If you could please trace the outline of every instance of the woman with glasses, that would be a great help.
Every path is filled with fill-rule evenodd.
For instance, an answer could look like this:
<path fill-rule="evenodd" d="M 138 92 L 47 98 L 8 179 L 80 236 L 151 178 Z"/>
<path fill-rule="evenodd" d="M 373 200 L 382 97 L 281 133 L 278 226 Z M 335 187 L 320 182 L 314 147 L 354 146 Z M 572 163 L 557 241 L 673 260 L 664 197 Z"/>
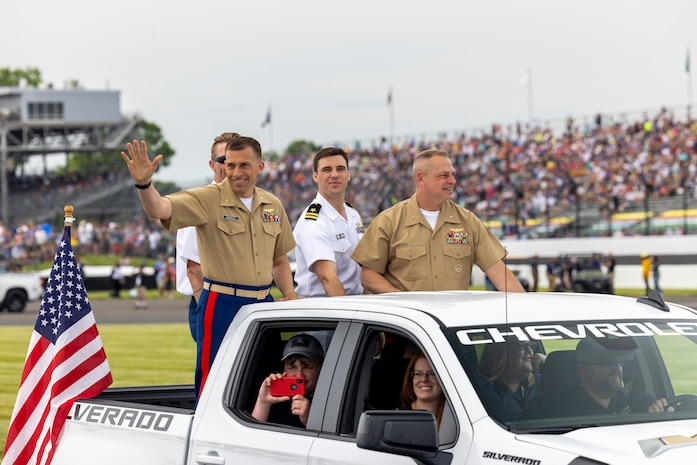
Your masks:
<path fill-rule="evenodd" d="M 535 354 L 533 348 L 529 343 L 519 341 L 515 338 L 509 338 L 506 342 L 486 345 L 479 362 L 479 375 L 476 383 L 485 406 L 492 416 L 502 422 L 520 420 L 529 399 L 542 393 L 539 387 L 539 375 L 534 373 L 533 359 Z"/>
<path fill-rule="evenodd" d="M 406 371 L 400 396 L 400 409 L 409 410 L 425 410 L 430 412 L 435 416 L 438 428 L 440 424 L 445 403 L 445 396 L 441 388 L 438 380 L 429 362 L 423 353 L 420 351 L 411 357 Z"/>

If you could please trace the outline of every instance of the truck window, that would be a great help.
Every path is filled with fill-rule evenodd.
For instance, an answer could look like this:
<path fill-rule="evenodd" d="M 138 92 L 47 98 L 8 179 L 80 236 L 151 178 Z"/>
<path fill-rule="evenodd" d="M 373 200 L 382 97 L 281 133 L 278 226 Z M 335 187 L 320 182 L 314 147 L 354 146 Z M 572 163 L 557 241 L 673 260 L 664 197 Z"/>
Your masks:
<path fill-rule="evenodd" d="M 274 322 L 267 324 L 261 324 L 254 328 L 250 329 L 248 349 L 244 351 L 242 368 L 231 375 L 238 381 L 229 383 L 231 387 L 230 397 L 233 411 L 246 421 L 259 421 L 253 417 L 262 384 L 270 374 L 282 374 L 291 361 L 293 365 L 292 370 L 301 370 L 294 376 L 307 377 L 307 391 L 304 397 L 312 404 L 313 396 L 319 383 L 323 363 L 335 332 L 336 324 L 301 323 L 297 322 L 287 323 Z M 307 428 L 298 416 L 291 413 L 290 402 L 281 402 L 268 405 L 269 410 L 261 422 L 296 428 Z M 308 366 L 314 370 L 307 371 Z M 284 362 L 284 349 L 286 357 Z"/>
<path fill-rule="evenodd" d="M 562 432 L 585 426 L 604 424 L 625 424 L 697 418 L 697 388 L 692 379 L 697 366 L 697 324 L 693 321 L 621 321 L 545 322 L 517 325 L 493 325 L 489 327 L 447 328 L 446 333 L 489 415 L 505 428 L 518 431 L 539 431 Z"/>
<path fill-rule="evenodd" d="M 360 416 L 365 410 L 377 410 L 412 409 L 412 403 L 428 401 L 432 398 L 435 406 L 442 399 L 437 412 L 437 419 L 447 418 L 448 425 L 448 441 L 452 441 L 455 430 L 454 417 L 447 403 L 445 394 L 440 386 L 437 375 L 431 366 L 428 356 L 412 338 L 399 332 L 377 327 L 367 327 L 355 355 L 351 370 L 345 403 L 341 415 L 342 420 L 340 434 L 355 437 Z M 418 393 L 412 388 L 415 375 L 420 386 Z M 401 398 L 404 387 L 406 395 L 412 395 L 405 400 Z"/>

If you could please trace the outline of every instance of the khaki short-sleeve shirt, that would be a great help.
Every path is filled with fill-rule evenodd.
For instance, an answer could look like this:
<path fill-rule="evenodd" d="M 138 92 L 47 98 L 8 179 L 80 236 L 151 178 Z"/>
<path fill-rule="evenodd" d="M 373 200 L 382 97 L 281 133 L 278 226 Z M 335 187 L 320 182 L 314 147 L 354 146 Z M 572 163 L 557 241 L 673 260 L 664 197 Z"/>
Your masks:
<path fill-rule="evenodd" d="M 505 257 L 506 251 L 500 243 L 474 214 L 451 201 L 446 201 L 441 208 L 434 231 L 422 214 L 415 195 L 378 214 L 370 225 L 352 255 L 353 259 L 363 266 L 381 274 L 395 287 L 404 291 L 423 291 L 468 289 L 473 265 L 485 271 Z"/>
<path fill-rule="evenodd" d="M 214 281 L 260 287 L 269 285 L 272 281 L 273 259 L 287 253 L 295 247 L 295 242 L 290 224 L 284 208 L 279 199 L 263 189 L 255 188 L 251 213 L 232 190 L 226 178 L 220 183 L 198 187 L 165 196 L 172 201 L 172 218 L 161 221 L 167 231 L 175 231 L 183 227 L 195 226 L 202 269 L 204 277 Z"/>

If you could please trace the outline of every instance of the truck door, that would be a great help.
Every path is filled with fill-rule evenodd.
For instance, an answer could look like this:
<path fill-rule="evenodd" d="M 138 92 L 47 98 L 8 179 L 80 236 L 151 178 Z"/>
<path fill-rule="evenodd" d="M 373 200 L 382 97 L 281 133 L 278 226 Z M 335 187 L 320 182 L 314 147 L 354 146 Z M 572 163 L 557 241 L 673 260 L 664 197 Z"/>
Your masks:
<path fill-rule="evenodd" d="M 430 340 L 419 340 L 419 336 L 404 331 L 404 327 L 398 328 L 385 324 L 354 324 L 350 329 L 333 379 L 323 426 L 324 433 L 313 442 L 308 464 L 313 465 L 361 465 L 377 463 L 389 465 L 414 465 L 414 458 L 363 449 L 356 445 L 356 435 L 360 414 L 367 410 L 392 410 L 400 408 L 400 394 L 405 380 L 410 387 L 414 376 L 409 371 L 414 362 L 424 354 L 436 373 L 429 373 L 430 377 L 448 377 L 441 361 Z M 444 398 L 444 411 L 439 432 L 441 448 L 446 449 L 456 445 L 458 435 L 471 436 L 471 432 L 462 434 L 469 426 L 468 422 L 459 426 L 446 392 Z M 466 456 L 468 446 L 461 444 L 462 452 L 462 457 Z M 418 376 L 426 376 L 417 370 Z M 422 332 L 423 338 L 429 337 Z"/>
<path fill-rule="evenodd" d="M 285 465 L 306 464 L 311 446 L 318 436 L 326 402 L 326 393 L 336 365 L 336 358 L 349 323 L 340 324 L 336 321 L 288 319 L 288 313 L 281 312 L 265 321 L 251 321 L 246 328 L 243 322 L 223 344 L 215 362 L 198 406 L 192 432 L 188 463 L 192 465 L 253 464 L 281 463 Z M 258 421 L 252 415 L 262 382 L 269 374 L 283 372 L 282 354 L 289 341 L 299 334 L 309 334 L 321 343 L 325 355 L 316 385 L 313 391 L 310 414 L 305 429 L 269 421 Z"/>

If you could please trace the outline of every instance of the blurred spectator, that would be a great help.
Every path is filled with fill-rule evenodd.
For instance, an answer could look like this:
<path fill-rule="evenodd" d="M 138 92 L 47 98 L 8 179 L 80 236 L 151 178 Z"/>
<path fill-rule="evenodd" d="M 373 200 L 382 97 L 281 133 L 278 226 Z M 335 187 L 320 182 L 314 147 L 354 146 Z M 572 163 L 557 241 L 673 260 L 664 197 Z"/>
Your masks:
<path fill-rule="evenodd" d="M 117 261 L 112 268 L 111 272 L 110 277 L 112 288 L 112 292 L 111 296 L 114 298 L 120 298 L 120 292 L 122 287 L 124 283 L 124 277 L 123 273 L 121 269 L 121 265 L 119 261 Z"/>
<path fill-rule="evenodd" d="M 549 291 L 556 291 L 558 286 L 558 280 L 561 274 L 561 265 L 556 257 L 553 255 L 547 265 L 546 271 L 546 275 L 549 283 Z"/>
<path fill-rule="evenodd" d="M 601 256 L 597 253 L 593 253 L 592 256 L 591 260 L 589 264 L 589 269 L 601 270 L 602 266 Z"/>
<path fill-rule="evenodd" d="M 176 278 L 175 257 L 170 256 L 167 261 L 165 269 L 165 288 L 167 292 L 167 296 L 170 300 L 173 298 L 176 285 Z"/>
<path fill-rule="evenodd" d="M 658 291 L 658 292 L 662 292 L 659 281 L 660 281 L 660 272 L 659 267 L 660 265 L 658 256 L 654 255 L 652 258 L 651 262 L 652 276 L 653 274 L 654 289 Z"/>
<path fill-rule="evenodd" d="M 143 309 L 147 308 L 146 291 L 144 269 L 144 265 L 140 265 L 137 269 L 134 275 L 134 288 L 136 292 L 136 296 L 135 309 Z"/>
<path fill-rule="evenodd" d="M 651 259 L 647 252 L 641 252 L 641 261 L 642 277 L 645 284 L 645 289 L 646 295 L 648 295 L 649 287 L 649 277 L 651 269 Z"/>
<path fill-rule="evenodd" d="M 163 298 L 165 293 L 167 273 L 167 263 L 163 259 L 162 255 L 158 255 L 157 260 L 154 265 L 155 279 L 159 297 Z"/>
<path fill-rule="evenodd" d="M 615 271 L 616 261 L 614 257 L 612 252 L 609 252 L 606 257 L 605 265 L 607 270 L 607 276 L 609 281 L 610 291 L 612 293 L 614 293 L 614 283 Z"/>
<path fill-rule="evenodd" d="M 532 287 L 531 292 L 538 292 L 539 278 L 539 255 L 534 255 L 531 260 L 530 267 L 531 265 L 531 273 L 533 282 L 532 283 Z"/>

